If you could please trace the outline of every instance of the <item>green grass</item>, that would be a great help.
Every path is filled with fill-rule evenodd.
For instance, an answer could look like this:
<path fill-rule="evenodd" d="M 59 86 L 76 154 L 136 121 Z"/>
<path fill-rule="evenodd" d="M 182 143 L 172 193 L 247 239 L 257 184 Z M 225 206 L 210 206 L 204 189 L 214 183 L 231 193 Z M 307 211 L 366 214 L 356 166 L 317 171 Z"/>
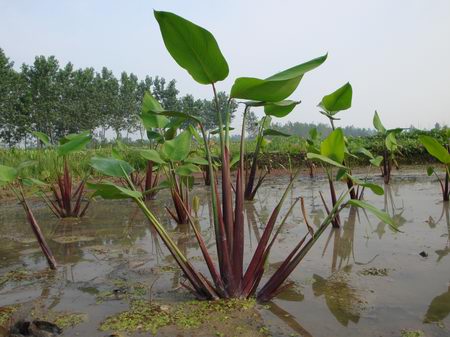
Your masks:
<path fill-rule="evenodd" d="M 32 160 L 36 164 L 27 168 L 25 174 L 46 181 L 52 181 L 63 166 L 54 149 L 0 149 L 0 164 L 11 166 L 16 166 L 22 162 Z M 270 139 L 261 157 L 263 164 L 271 164 L 277 168 L 279 163 L 288 167 L 289 156 L 295 166 L 302 165 L 307 148 L 305 139 L 294 136 L 288 138 L 276 137 Z M 422 134 L 428 134 L 445 143 L 444 130 L 423 131 L 415 130 L 409 132 L 405 132 L 398 136 L 401 154 L 397 156 L 398 162 L 406 164 L 419 164 L 434 163 L 435 161 L 426 151 L 419 141 L 418 136 Z M 69 164 L 75 178 L 80 178 L 95 174 L 89 165 L 89 161 L 92 156 L 111 156 L 112 145 L 105 145 L 94 149 L 89 149 L 69 156 Z M 359 146 L 364 147 L 376 155 L 382 153 L 384 139 L 376 135 L 367 137 L 348 137 L 349 146 Z M 145 168 L 145 160 L 140 157 L 138 151 L 143 145 L 135 146 L 131 145 L 125 149 L 124 157 L 131 165 L 140 170 Z M 246 150 L 249 154 L 255 150 L 256 140 L 247 140 L 246 145 Z M 230 148 L 232 153 L 239 153 L 239 141 L 232 141 Z M 365 157 L 360 160 L 353 160 L 353 165 L 365 165 L 369 163 Z M 213 143 L 213 152 L 218 153 L 218 146 Z"/>

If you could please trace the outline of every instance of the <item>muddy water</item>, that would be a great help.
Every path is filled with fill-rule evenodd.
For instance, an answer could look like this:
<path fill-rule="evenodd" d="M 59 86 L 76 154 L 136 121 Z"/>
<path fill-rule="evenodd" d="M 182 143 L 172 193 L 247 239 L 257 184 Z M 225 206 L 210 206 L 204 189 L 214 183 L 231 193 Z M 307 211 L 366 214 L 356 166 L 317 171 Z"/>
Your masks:
<path fill-rule="evenodd" d="M 366 191 L 365 198 L 380 208 L 384 208 L 394 219 L 403 233 L 396 233 L 371 215 L 356 209 L 346 209 L 341 213 L 342 228 L 327 230 L 302 263 L 291 276 L 292 286 L 267 305 L 257 307 L 263 324 L 257 332 L 268 332 L 274 336 L 402 336 L 402 330 L 421 330 L 427 336 L 450 336 L 450 209 L 440 199 L 438 183 L 416 172 L 409 172 L 398 177 L 387 187 L 385 196 L 376 196 Z M 139 211 L 132 203 L 121 201 L 97 201 L 90 209 L 85 219 L 57 221 L 51 216 L 43 205 L 36 201 L 33 208 L 60 266 L 56 273 L 41 275 L 46 265 L 20 208 L 12 202 L 0 206 L 0 279 L 10 271 L 29 271 L 22 279 L 0 281 L 0 306 L 22 304 L 15 317 L 46 317 L 56 313 L 78 313 L 86 315 L 83 322 L 63 331 L 63 336 L 108 336 L 107 332 L 98 331 L 98 327 L 106 317 L 127 309 L 130 298 L 139 297 L 170 304 L 193 299 L 180 286 L 181 275 L 167 251 L 151 230 Z M 258 194 L 255 202 L 246 204 L 246 225 L 247 251 L 254 249 L 272 209 L 282 193 L 288 177 L 275 177 L 268 180 Z M 202 270 L 201 255 L 192 232 L 185 226 L 176 226 L 166 215 L 164 207 L 171 206 L 167 194 L 162 193 L 149 205 L 164 221 L 172 236 L 197 267 Z M 320 179 L 302 178 L 296 183 L 284 211 L 296 196 L 304 196 L 311 221 L 318 225 L 325 216 L 318 191 L 328 192 L 326 182 Z M 269 271 L 273 272 L 306 230 L 299 208 L 295 208 L 272 253 Z M 194 192 L 203 201 L 197 215 L 199 225 L 210 249 L 214 250 L 213 231 L 209 217 L 210 211 L 208 191 L 198 185 Z"/>

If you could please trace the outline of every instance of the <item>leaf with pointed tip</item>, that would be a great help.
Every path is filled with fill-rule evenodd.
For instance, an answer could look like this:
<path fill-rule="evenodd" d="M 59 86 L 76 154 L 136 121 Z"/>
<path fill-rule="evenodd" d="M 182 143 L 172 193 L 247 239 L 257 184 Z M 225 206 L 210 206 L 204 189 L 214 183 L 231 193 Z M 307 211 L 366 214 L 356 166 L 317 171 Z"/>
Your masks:
<path fill-rule="evenodd" d="M 374 157 L 372 153 L 368 150 L 362 147 L 359 148 L 355 150 L 357 151 L 354 152 L 362 154 L 366 156 L 370 159 L 374 159 Z"/>
<path fill-rule="evenodd" d="M 16 169 L 17 169 L 18 172 L 20 172 L 25 169 L 32 166 L 35 166 L 38 162 L 34 160 L 26 160 L 28 161 L 24 161 L 19 164 Z"/>
<path fill-rule="evenodd" d="M 384 127 L 378 114 L 377 111 L 375 111 L 373 119 L 373 124 L 376 130 L 381 133 L 385 133 L 386 131 L 385 127 Z"/>
<path fill-rule="evenodd" d="M 400 231 L 397 227 L 397 226 L 393 219 L 385 212 L 380 210 L 374 206 L 363 201 L 352 199 L 348 201 L 349 204 L 369 211 L 375 215 L 375 216 L 383 222 L 389 225 L 392 229 L 396 231 Z"/>
<path fill-rule="evenodd" d="M 382 156 L 378 156 L 374 158 L 369 160 L 369 162 L 373 165 L 377 167 L 379 167 L 383 161 L 383 157 Z"/>
<path fill-rule="evenodd" d="M 18 172 L 16 168 L 10 167 L 11 166 L 0 165 L 0 183 L 4 183 L 4 184 L 13 182 L 17 177 L 18 176 Z"/>
<path fill-rule="evenodd" d="M 190 74 L 198 83 L 205 84 L 211 84 L 223 80 L 228 76 L 229 70 L 228 65 L 213 35 L 205 29 L 173 13 L 160 11 L 154 11 L 154 16 L 158 22 L 165 45 L 167 49 L 176 62 Z"/>
<path fill-rule="evenodd" d="M 321 103 L 318 105 L 327 111 L 326 112 L 332 116 L 336 113 L 340 111 L 346 110 L 350 108 L 352 103 L 352 88 L 350 84 L 351 83 L 347 83 L 341 87 L 334 92 L 330 94 L 323 97 Z"/>
<path fill-rule="evenodd" d="M 143 113 L 149 113 L 156 114 L 164 111 L 163 107 L 161 105 L 151 93 L 147 91 L 144 95 L 143 100 L 141 111 Z"/>
<path fill-rule="evenodd" d="M 340 168 L 337 173 L 336 176 L 336 181 L 340 181 L 343 177 L 347 175 L 347 170 L 342 168 Z"/>
<path fill-rule="evenodd" d="M 160 143 L 164 140 L 162 135 L 155 131 L 148 131 L 146 132 L 147 138 L 148 140 L 158 142 L 156 143 Z"/>
<path fill-rule="evenodd" d="M 185 159 L 189 155 L 191 143 L 191 135 L 189 131 L 185 130 L 177 136 L 171 140 L 166 141 L 163 145 L 162 152 L 169 160 L 174 161 L 181 161 Z"/>
<path fill-rule="evenodd" d="M 418 137 L 420 141 L 426 149 L 429 154 L 430 154 L 444 164 L 450 165 L 450 154 L 446 148 L 440 144 L 437 140 L 432 137 L 423 135 L 422 135 Z"/>
<path fill-rule="evenodd" d="M 42 132 L 36 131 L 34 131 L 31 133 L 43 143 L 46 145 L 50 145 L 50 140 L 49 136 Z"/>
<path fill-rule="evenodd" d="M 191 163 L 187 163 L 179 166 L 175 169 L 175 173 L 180 176 L 190 176 L 194 173 L 198 173 L 201 172 L 201 169 L 197 166 Z"/>
<path fill-rule="evenodd" d="M 377 195 L 383 195 L 384 193 L 384 189 L 380 186 L 376 184 L 361 180 L 348 174 L 347 175 L 352 181 L 358 185 L 368 188 L 374 193 Z"/>
<path fill-rule="evenodd" d="M 96 184 L 92 183 L 87 183 L 87 187 L 95 191 L 93 197 L 98 196 L 104 199 L 138 199 L 142 198 L 142 193 L 125 188 L 108 182 L 109 183 L 100 183 Z"/>
<path fill-rule="evenodd" d="M 314 69 L 321 65 L 326 59 L 328 55 L 324 55 L 276 74 L 265 79 L 246 77 L 237 78 L 232 87 L 230 97 L 235 98 L 246 99 L 255 101 L 270 102 L 278 102 L 282 101 L 291 95 L 296 89 L 305 73 Z"/>
<path fill-rule="evenodd" d="M 185 161 L 185 162 L 194 164 L 199 165 L 204 165 L 204 166 L 208 165 L 208 161 L 204 158 L 195 156 L 191 156 L 193 157 L 188 157 Z"/>
<path fill-rule="evenodd" d="M 288 134 L 274 129 L 265 129 L 263 132 L 263 136 L 278 136 L 285 137 L 289 137 L 292 136 Z"/>
<path fill-rule="evenodd" d="M 150 113 L 142 113 L 140 117 L 141 120 L 143 125 L 146 130 L 151 131 L 156 128 L 161 129 L 165 128 L 169 122 L 169 120 L 166 116 Z"/>
<path fill-rule="evenodd" d="M 388 133 L 387 137 L 386 135 L 385 143 L 386 147 L 390 152 L 394 152 L 397 150 L 398 146 L 397 140 L 395 136 L 395 133 Z"/>
<path fill-rule="evenodd" d="M 48 185 L 44 182 L 40 180 L 33 178 L 22 178 L 21 180 L 23 184 L 23 185 L 31 187 L 34 186 L 44 186 Z"/>
<path fill-rule="evenodd" d="M 147 149 L 149 150 L 140 150 L 139 153 L 144 159 L 151 161 L 158 164 L 165 164 L 166 162 L 162 159 L 160 155 L 157 151 L 152 149 Z"/>
<path fill-rule="evenodd" d="M 135 170 L 128 162 L 121 160 L 113 158 L 92 157 L 90 161 L 90 166 L 101 173 L 107 176 L 124 178 Z"/>
<path fill-rule="evenodd" d="M 74 139 L 79 138 L 90 135 L 90 131 L 88 130 L 77 133 L 75 133 L 69 134 L 61 138 L 59 142 L 60 145 L 63 145 L 70 141 Z"/>
<path fill-rule="evenodd" d="M 307 158 L 310 159 L 316 159 L 336 167 L 345 169 L 347 168 L 343 165 L 325 156 L 320 154 L 314 153 L 309 152 L 308 154 L 307 152 Z"/>
<path fill-rule="evenodd" d="M 327 157 L 336 162 L 341 163 L 343 162 L 345 154 L 345 148 L 344 135 L 342 129 L 338 128 L 329 134 L 322 142 L 320 148 L 321 155 Z"/>
<path fill-rule="evenodd" d="M 91 141 L 92 137 L 92 136 L 88 134 L 83 133 L 67 138 L 69 136 L 66 136 L 67 141 L 62 145 L 58 146 L 57 151 L 58 155 L 60 156 L 64 156 L 69 154 L 75 152 L 79 151 L 85 148 L 87 144 Z"/>
<path fill-rule="evenodd" d="M 432 167 L 427 167 L 427 175 L 430 176 L 435 172 L 434 168 Z"/>
<path fill-rule="evenodd" d="M 264 106 L 264 111 L 266 115 L 272 116 L 280 118 L 287 116 L 299 103 L 300 105 L 300 101 L 284 100 L 283 101 L 271 103 L 266 103 Z"/>

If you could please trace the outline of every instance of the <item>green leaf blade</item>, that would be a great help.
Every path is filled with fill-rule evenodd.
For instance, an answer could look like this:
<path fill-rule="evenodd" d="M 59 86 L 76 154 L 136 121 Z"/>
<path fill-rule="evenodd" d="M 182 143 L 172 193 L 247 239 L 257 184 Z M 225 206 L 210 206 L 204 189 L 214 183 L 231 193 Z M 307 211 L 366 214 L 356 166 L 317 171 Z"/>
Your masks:
<path fill-rule="evenodd" d="M 159 25 L 165 46 L 176 62 L 183 68 L 200 84 L 211 84 L 223 80 L 228 76 L 229 70 L 228 65 L 213 35 L 205 29 L 173 13 L 160 11 L 154 11 L 154 15 Z"/>
<path fill-rule="evenodd" d="M 18 175 L 18 170 L 10 166 L 0 165 L 0 183 L 4 184 L 13 182 L 17 177 Z"/>
<path fill-rule="evenodd" d="M 450 154 L 446 148 L 440 144 L 437 140 L 432 137 L 424 135 L 422 135 L 418 137 L 420 141 L 423 145 L 429 154 L 430 154 L 437 159 L 442 163 L 448 165 L 450 164 Z"/>
<path fill-rule="evenodd" d="M 332 115 L 333 115 L 339 111 L 347 110 L 351 107 L 353 91 L 350 83 L 347 83 L 341 87 L 334 92 L 330 94 L 323 97 L 321 102 L 319 105 Z"/>
<path fill-rule="evenodd" d="M 345 144 L 344 135 L 342 129 L 338 128 L 329 134 L 328 137 L 323 140 L 320 147 L 321 155 L 327 157 L 336 162 L 341 163 L 344 161 L 345 151 Z"/>
<path fill-rule="evenodd" d="M 130 173 L 134 171 L 134 168 L 127 162 L 119 159 L 111 158 L 96 157 L 92 157 L 90 161 L 90 166 L 101 173 L 107 176 L 113 177 L 126 178 Z"/>

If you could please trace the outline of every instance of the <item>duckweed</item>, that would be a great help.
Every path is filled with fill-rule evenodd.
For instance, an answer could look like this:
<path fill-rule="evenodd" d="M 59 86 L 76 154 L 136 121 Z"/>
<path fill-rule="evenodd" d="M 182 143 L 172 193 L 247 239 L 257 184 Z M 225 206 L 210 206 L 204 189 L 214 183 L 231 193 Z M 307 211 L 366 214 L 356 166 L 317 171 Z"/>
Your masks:
<path fill-rule="evenodd" d="M 191 329 L 200 327 L 204 323 L 213 321 L 215 317 L 219 317 L 222 321 L 230 318 L 234 313 L 247 310 L 253 308 L 256 302 L 252 299 L 241 300 L 237 299 L 229 300 L 207 301 L 193 301 L 184 303 L 171 307 L 148 302 L 141 300 L 134 301 L 131 305 L 130 310 L 108 318 L 100 325 L 100 330 L 105 331 L 124 331 L 129 332 L 142 331 L 156 333 L 158 329 L 170 325 L 174 325 L 181 329 Z"/>

